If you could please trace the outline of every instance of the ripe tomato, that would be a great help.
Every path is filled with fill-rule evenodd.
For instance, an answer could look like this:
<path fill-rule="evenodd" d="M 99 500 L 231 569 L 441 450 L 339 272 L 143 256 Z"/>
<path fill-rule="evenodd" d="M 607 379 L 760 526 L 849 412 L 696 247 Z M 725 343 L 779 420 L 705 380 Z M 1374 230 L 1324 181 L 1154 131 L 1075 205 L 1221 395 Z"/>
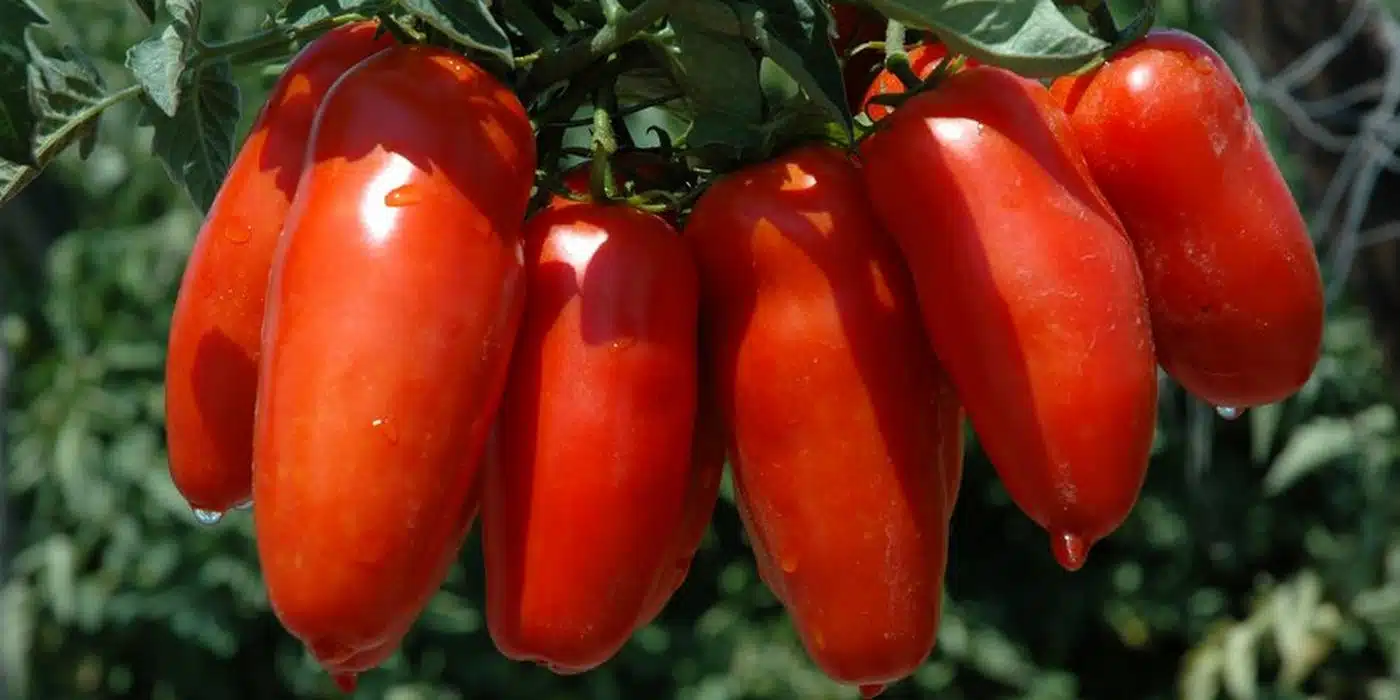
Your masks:
<path fill-rule="evenodd" d="M 1089 75 L 1055 81 L 1052 90 L 1066 110 L 1094 176 L 1133 239 L 1146 282 L 1159 360 L 1166 371 L 1196 396 L 1220 406 L 1245 407 L 1277 401 L 1295 392 L 1308 379 L 1319 357 L 1324 316 L 1321 278 L 1307 227 L 1255 121 L 1241 89 L 1224 61 L 1203 41 L 1180 31 L 1156 30 Z"/>
<path fill-rule="evenodd" d="M 1089 546 L 1115 529 L 1131 510 L 1144 479 L 1155 423 L 1156 367 L 1142 278 L 1122 227 L 1094 186 L 1065 119 L 1042 86 L 1000 68 L 978 67 L 955 74 L 936 90 L 912 97 L 861 145 L 866 183 L 881 220 L 899 243 L 916 283 L 925 326 L 967 409 L 969 419 L 1013 500 L 1051 535 L 1058 561 L 1069 570 L 1081 566 Z"/>
<path fill-rule="evenodd" d="M 887 22 L 883 16 L 865 8 L 843 2 L 832 2 L 830 5 L 835 23 L 836 35 L 832 41 L 833 47 L 843 61 L 844 82 L 850 109 L 854 112 L 860 108 L 862 95 L 875 76 L 877 68 L 882 64 L 884 57 L 879 50 L 866 50 L 849 57 L 848 53 L 860 45 L 884 39 Z"/>
<path fill-rule="evenodd" d="M 891 112 L 892 107 L 872 102 L 875 97 L 887 94 L 903 94 L 906 90 L 904 84 L 896 75 L 887 70 L 882 69 L 874 78 L 859 105 L 873 121 L 878 121 Z M 929 77 L 947 55 L 947 48 L 942 43 L 922 43 L 908 50 L 908 55 L 911 67 L 915 74 L 923 80 Z M 970 68 L 978 64 L 975 60 L 967 58 L 963 65 Z"/>
<path fill-rule="evenodd" d="M 586 203 L 547 208 L 525 224 L 527 305 L 487 465 L 482 526 L 487 584 L 487 622 L 493 641 L 507 658 L 544 663 L 559 672 L 580 672 L 600 665 L 616 653 L 636 629 L 665 604 L 656 590 L 670 584 L 677 567 L 687 567 L 696 543 L 689 543 L 696 518 L 701 533 L 714 506 L 719 474 L 715 467 L 697 469 L 692 460 L 697 410 L 697 342 L 698 286 L 694 261 L 684 241 L 663 219 L 626 206 Z"/>
<path fill-rule="evenodd" d="M 253 418 L 260 339 L 268 275 L 277 242 L 303 166 L 305 145 L 316 109 L 333 82 L 356 63 L 393 43 L 387 34 L 375 39 L 376 22 L 346 25 L 315 40 L 292 61 L 278 81 L 232 165 L 200 231 L 184 273 L 171 322 L 166 369 L 166 423 L 171 476 L 178 490 L 194 508 L 220 513 L 250 498 Z"/>
<path fill-rule="evenodd" d="M 318 115 L 307 167 L 274 263 L 268 295 L 254 439 L 254 488 L 258 549 L 272 607 L 285 626 L 343 683 L 389 654 L 442 582 L 477 512 L 479 490 L 478 465 L 507 377 L 508 363 L 523 305 L 520 229 L 533 183 L 536 155 L 529 119 L 517 98 L 485 71 L 449 50 L 424 46 L 394 47 L 358 65 L 336 85 Z"/>
<path fill-rule="evenodd" d="M 939 623 L 947 549 L 947 486 L 962 456 L 961 409 L 921 327 L 913 286 L 893 241 L 878 227 L 854 163 L 834 147 L 807 146 L 726 176 L 712 186 L 695 205 L 686 229 L 700 262 L 703 334 L 728 440 L 736 493 L 762 577 L 792 616 L 806 649 L 823 671 L 840 682 L 866 686 L 866 691 L 909 675 L 931 653 Z"/>

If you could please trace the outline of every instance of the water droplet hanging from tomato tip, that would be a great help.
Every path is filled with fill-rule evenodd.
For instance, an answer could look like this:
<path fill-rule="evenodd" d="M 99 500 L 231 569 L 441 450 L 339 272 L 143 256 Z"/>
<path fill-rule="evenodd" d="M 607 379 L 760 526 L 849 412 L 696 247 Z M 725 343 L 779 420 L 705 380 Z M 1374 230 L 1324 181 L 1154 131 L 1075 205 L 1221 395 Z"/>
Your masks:
<path fill-rule="evenodd" d="M 343 693 L 348 694 L 353 693 L 357 686 L 357 674 L 352 672 L 345 673 L 336 673 L 332 674 L 332 679 L 334 683 Z"/>
<path fill-rule="evenodd" d="M 866 700 L 871 700 L 884 692 L 887 685 L 880 683 L 874 683 L 872 684 L 863 684 L 859 686 L 859 691 L 862 697 Z"/>
<path fill-rule="evenodd" d="M 1083 567 L 1092 544 L 1081 536 L 1068 533 L 1052 534 L 1052 549 L 1056 560 L 1065 570 L 1073 572 Z"/>
<path fill-rule="evenodd" d="M 1244 413 L 1243 409 L 1229 406 L 1218 406 L 1215 410 L 1222 419 L 1229 421 L 1239 418 Z"/>
<path fill-rule="evenodd" d="M 392 207 L 402 207 L 416 204 L 422 200 L 422 191 L 417 187 L 410 184 L 406 184 L 393 189 L 385 195 L 384 202 L 385 206 Z"/>
<path fill-rule="evenodd" d="M 223 513 L 215 510 L 210 510 L 198 508 L 193 508 L 192 512 L 197 522 L 203 525 L 210 526 L 217 524 L 223 517 Z"/>

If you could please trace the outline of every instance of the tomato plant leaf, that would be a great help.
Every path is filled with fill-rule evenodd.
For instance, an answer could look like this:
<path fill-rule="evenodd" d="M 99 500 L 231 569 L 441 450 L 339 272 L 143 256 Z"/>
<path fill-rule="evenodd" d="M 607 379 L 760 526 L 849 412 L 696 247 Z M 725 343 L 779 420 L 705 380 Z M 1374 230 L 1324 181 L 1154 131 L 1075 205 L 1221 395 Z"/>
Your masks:
<path fill-rule="evenodd" d="M 809 0 L 761 0 L 762 6 L 740 5 L 740 12 L 747 37 L 766 56 L 770 58 L 799 84 L 805 93 L 848 131 L 853 127 L 853 120 L 847 105 L 840 62 L 830 42 L 831 22 L 826 11 Z"/>
<path fill-rule="evenodd" d="M 869 0 L 870 4 L 884 14 L 912 27 L 931 30 L 944 42 L 955 50 L 983 62 L 1004 67 L 1030 77 L 1052 77 L 1076 71 L 1098 58 L 1109 47 L 1108 43 L 1076 26 L 1061 11 L 1054 0 Z"/>
<path fill-rule="evenodd" d="M 148 21 L 154 21 L 157 14 L 156 0 L 131 0 L 136 8 L 145 16 Z"/>
<path fill-rule="evenodd" d="M 1357 450 L 1357 433 L 1353 425 L 1345 419 L 1321 416 L 1297 428 L 1291 435 L 1263 480 L 1265 494 L 1276 495 L 1285 491 L 1306 476 L 1340 458 L 1355 454 Z"/>
<path fill-rule="evenodd" d="M 399 0 L 399 4 L 405 9 L 448 36 L 452 40 L 469 48 L 481 51 L 509 66 L 513 60 L 513 54 L 509 39 L 505 31 L 492 15 L 484 0 Z"/>
<path fill-rule="evenodd" d="M 90 60 L 76 48 L 65 46 L 54 56 L 46 55 L 31 39 L 28 43 L 29 54 L 33 59 L 19 84 L 27 86 L 36 119 L 32 156 L 28 163 L 0 158 L 0 205 L 16 195 L 46 164 L 76 141 L 82 155 L 91 150 L 95 138 L 97 121 L 102 111 L 119 101 L 136 94 L 139 89 L 135 87 L 110 95 L 105 94 L 102 80 Z"/>
<path fill-rule="evenodd" d="M 284 0 L 276 18 L 279 23 L 299 28 L 329 19 L 353 13 L 369 16 L 381 10 L 388 5 L 388 0 Z"/>
<path fill-rule="evenodd" d="M 187 77 L 185 73 L 197 42 L 201 4 L 201 0 L 167 0 L 166 8 L 172 16 L 172 22 L 152 36 L 132 47 L 126 54 L 126 64 L 153 103 L 168 117 L 174 117 L 178 109 Z"/>
<path fill-rule="evenodd" d="M 231 163 L 234 146 L 234 133 L 240 114 L 239 89 L 232 79 L 230 64 L 221 60 L 206 65 L 197 71 L 175 115 L 166 115 L 163 109 L 148 103 L 142 111 L 142 122 L 154 127 L 153 149 L 172 180 L 183 187 L 195 204 L 203 211 L 207 211 Z"/>
<path fill-rule="evenodd" d="M 27 27 L 37 24 L 47 24 L 47 18 L 27 0 L 0 0 L 0 158 L 24 165 L 34 165 L 31 140 L 34 135 L 37 117 L 31 104 L 27 76 L 30 59 L 25 40 Z"/>
<path fill-rule="evenodd" d="M 689 147 L 717 149 L 734 158 L 759 144 L 761 135 L 756 127 L 764 122 L 758 59 L 746 44 L 731 34 L 713 31 L 713 27 L 738 26 L 738 18 L 723 0 L 691 0 L 683 4 L 686 10 L 671 17 L 677 51 L 667 52 L 677 81 L 689 97 L 694 109 L 694 119 L 684 139 Z"/>

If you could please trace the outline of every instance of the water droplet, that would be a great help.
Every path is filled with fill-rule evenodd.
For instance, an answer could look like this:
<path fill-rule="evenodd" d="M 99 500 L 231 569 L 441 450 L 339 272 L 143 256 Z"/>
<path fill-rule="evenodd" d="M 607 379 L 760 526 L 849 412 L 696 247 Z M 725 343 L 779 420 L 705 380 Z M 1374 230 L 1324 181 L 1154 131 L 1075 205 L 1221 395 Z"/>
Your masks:
<path fill-rule="evenodd" d="M 824 650 L 826 646 L 823 632 L 819 629 L 815 629 L 812 634 L 815 647 L 819 650 Z"/>
<path fill-rule="evenodd" d="M 421 190 L 417 186 L 410 184 L 404 184 L 390 191 L 385 195 L 384 204 L 389 207 L 403 207 L 419 203 L 423 197 Z"/>
<path fill-rule="evenodd" d="M 353 693 L 357 686 L 357 674 L 353 672 L 332 673 L 332 679 L 334 683 L 343 693 L 348 694 Z"/>
<path fill-rule="evenodd" d="M 386 440 L 393 444 L 397 444 L 399 439 L 396 429 L 388 418 L 378 418 L 373 420 L 371 424 L 374 428 L 379 429 Z"/>
<path fill-rule="evenodd" d="M 636 344 L 636 338 L 628 336 L 615 339 L 610 344 L 610 348 L 615 351 L 619 351 L 624 350 L 633 346 Z"/>
<path fill-rule="evenodd" d="M 1199 56 L 1193 60 L 1193 68 L 1202 75 L 1212 75 L 1215 71 L 1215 65 L 1207 56 Z"/>
<path fill-rule="evenodd" d="M 240 511 L 252 511 L 253 503 L 251 497 L 239 502 L 234 505 L 233 509 Z"/>
<path fill-rule="evenodd" d="M 783 571 L 790 574 L 795 572 L 798 567 L 798 558 L 795 556 L 786 556 L 781 558 L 780 565 Z"/>
<path fill-rule="evenodd" d="M 887 685 L 880 683 L 875 683 L 871 684 L 863 684 L 858 687 L 862 698 L 869 700 L 876 697 L 885 691 Z"/>
<path fill-rule="evenodd" d="M 223 513 L 213 510 L 195 508 L 191 510 L 197 522 L 203 525 L 210 526 L 217 524 L 223 517 Z"/>
<path fill-rule="evenodd" d="M 1218 415 L 1224 420 L 1231 421 L 1240 417 L 1243 413 L 1243 409 L 1227 406 L 1218 406 L 1215 410 Z"/>
<path fill-rule="evenodd" d="M 1057 561 L 1065 570 L 1073 572 L 1079 570 L 1084 564 L 1092 544 L 1079 535 L 1064 533 L 1052 534 L 1052 551 Z"/>
<path fill-rule="evenodd" d="M 227 240 L 233 243 L 238 244 L 246 243 L 251 239 L 253 231 L 252 227 L 247 225 L 241 226 L 232 226 L 224 228 L 224 235 Z"/>

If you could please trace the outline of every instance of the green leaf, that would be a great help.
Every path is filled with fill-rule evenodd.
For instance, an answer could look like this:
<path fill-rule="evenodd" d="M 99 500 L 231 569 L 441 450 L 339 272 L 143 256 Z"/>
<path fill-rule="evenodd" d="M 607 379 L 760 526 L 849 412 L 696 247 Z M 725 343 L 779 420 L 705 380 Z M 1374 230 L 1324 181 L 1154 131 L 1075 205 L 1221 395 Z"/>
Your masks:
<path fill-rule="evenodd" d="M 28 50 L 33 57 L 24 84 L 28 86 L 37 120 L 33 152 L 35 164 L 25 165 L 12 161 L 0 160 L 0 205 L 12 198 L 52 159 L 77 140 L 83 150 L 89 149 L 96 134 L 95 128 L 102 111 L 119 101 L 135 95 L 139 89 L 134 87 L 109 96 L 105 95 L 101 77 L 87 57 L 75 48 L 64 46 L 57 56 L 47 56 L 30 40 Z"/>
<path fill-rule="evenodd" d="M 127 52 L 126 64 L 153 103 L 169 117 L 174 117 L 180 106 L 180 101 L 187 82 L 186 71 L 196 46 L 200 15 L 201 0 L 167 0 L 166 7 L 172 16 L 172 22 L 158 33 L 135 45 Z"/>
<path fill-rule="evenodd" d="M 142 123 L 154 126 L 153 150 L 173 181 L 182 186 L 201 211 L 207 211 L 224 179 L 233 157 L 234 133 L 240 114 L 239 89 L 232 79 L 230 63 L 219 60 L 199 70 L 174 115 L 169 116 L 148 104 L 142 113 Z"/>
<path fill-rule="evenodd" d="M 29 96 L 27 75 L 30 58 L 25 39 L 28 26 L 47 23 L 47 18 L 28 0 L 0 0 L 0 159 L 23 165 L 36 165 L 31 142 L 38 121 Z"/>
<path fill-rule="evenodd" d="M 411 13 L 445 34 L 453 41 L 475 50 L 485 52 L 509 67 L 513 61 L 513 54 L 509 39 L 504 30 L 491 14 L 484 0 L 399 0 L 399 4 Z"/>
<path fill-rule="evenodd" d="M 870 4 L 889 17 L 915 28 L 929 29 L 953 49 L 983 62 L 1004 67 L 1030 77 L 1052 77 L 1069 73 L 1087 66 L 1109 48 L 1109 44 L 1076 26 L 1057 8 L 1055 0 L 869 0 Z"/>
<path fill-rule="evenodd" d="M 1330 417 L 1318 417 L 1294 431 L 1270 469 L 1264 480 L 1264 491 L 1271 496 L 1281 493 L 1306 476 L 1337 459 L 1356 452 L 1356 430 L 1348 420 Z"/>
<path fill-rule="evenodd" d="M 677 80 L 691 100 L 696 115 L 684 139 L 689 147 L 717 149 L 728 157 L 737 158 L 748 150 L 761 144 L 762 136 L 757 127 L 764 121 L 758 60 L 744 43 L 712 28 L 731 21 L 737 26 L 738 18 L 724 0 L 690 0 L 683 4 L 685 10 L 671 17 L 677 51 L 667 53 Z"/>
<path fill-rule="evenodd" d="M 145 16 L 148 21 L 154 21 L 158 11 L 156 4 L 156 0 L 131 0 L 137 9 Z"/>
<path fill-rule="evenodd" d="M 333 18 L 354 13 L 366 16 L 373 15 L 388 5 L 389 0 L 285 0 L 277 16 L 278 23 L 298 28 Z"/>
<path fill-rule="evenodd" d="M 739 9 L 748 37 L 765 56 L 769 57 L 800 85 L 805 93 L 848 131 L 854 126 L 847 104 L 841 65 L 828 37 L 832 29 L 828 13 L 811 0 L 760 0 L 762 7 L 742 4 Z"/>

